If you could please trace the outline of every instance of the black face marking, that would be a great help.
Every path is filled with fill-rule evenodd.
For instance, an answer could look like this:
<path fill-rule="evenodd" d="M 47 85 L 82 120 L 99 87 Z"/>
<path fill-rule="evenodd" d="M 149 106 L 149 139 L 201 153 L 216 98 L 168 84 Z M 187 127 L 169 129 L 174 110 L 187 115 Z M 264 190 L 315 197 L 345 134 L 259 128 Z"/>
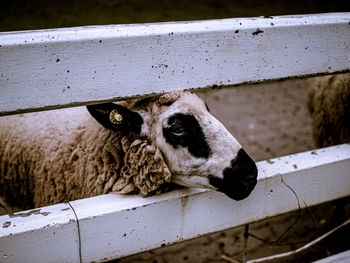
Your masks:
<path fill-rule="evenodd" d="M 167 142 L 175 148 L 180 147 L 178 146 L 186 147 L 190 153 L 194 156 L 198 158 L 208 158 L 212 152 L 206 140 L 201 127 L 198 122 L 193 115 L 188 115 L 179 113 L 172 116 L 168 119 L 168 127 L 163 127 L 163 134 Z"/>
<path fill-rule="evenodd" d="M 210 110 L 206 102 L 205 105 L 208 112 L 210 112 Z"/>
<path fill-rule="evenodd" d="M 104 103 L 106 104 L 88 105 L 87 108 L 91 115 L 102 125 L 106 128 L 116 131 L 121 131 L 125 133 L 128 132 L 134 132 L 139 134 L 141 131 L 141 127 L 143 123 L 142 117 L 136 112 L 134 112 L 120 105 L 112 103 Z M 122 114 L 122 120 L 119 124 L 115 124 L 111 122 L 110 118 L 110 114 L 115 108 L 121 116 Z"/>
<path fill-rule="evenodd" d="M 241 200 L 247 197 L 251 192 L 254 188 L 257 182 L 257 168 L 254 161 L 251 159 L 243 149 L 240 149 L 235 159 L 231 160 L 231 165 L 223 170 L 223 179 L 212 176 L 209 176 L 209 183 L 215 187 L 220 191 L 224 193 L 231 198 L 235 200 Z"/>

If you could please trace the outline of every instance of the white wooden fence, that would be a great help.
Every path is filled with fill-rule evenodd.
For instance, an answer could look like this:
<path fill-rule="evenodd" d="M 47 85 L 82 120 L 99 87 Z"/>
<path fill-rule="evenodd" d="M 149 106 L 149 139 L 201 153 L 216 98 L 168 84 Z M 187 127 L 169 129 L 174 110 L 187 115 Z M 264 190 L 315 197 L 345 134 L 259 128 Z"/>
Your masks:
<path fill-rule="evenodd" d="M 286 16 L 266 18 L 246 18 L 187 22 L 88 27 L 32 31 L 0 33 L 0 115 L 107 101 L 180 89 L 202 88 L 214 85 L 239 84 L 285 78 L 350 71 L 350 12 L 300 16 Z M 217 192 L 198 189 L 185 189 L 148 198 L 110 194 L 17 213 L 0 217 L 0 262 L 80 262 L 104 261 L 125 256 L 255 221 L 297 209 L 298 203 L 294 194 L 287 186 L 291 186 L 298 195 L 301 204 L 313 205 L 350 195 L 350 145 L 346 144 L 278 158 L 258 163 L 259 175 L 258 185 L 249 198 L 236 202 Z"/>

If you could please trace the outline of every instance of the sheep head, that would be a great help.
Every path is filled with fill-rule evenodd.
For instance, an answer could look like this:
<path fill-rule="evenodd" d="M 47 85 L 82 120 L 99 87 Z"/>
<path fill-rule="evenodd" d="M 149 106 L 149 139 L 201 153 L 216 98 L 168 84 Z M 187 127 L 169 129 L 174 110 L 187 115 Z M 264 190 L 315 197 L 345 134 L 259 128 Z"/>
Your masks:
<path fill-rule="evenodd" d="M 217 190 L 236 200 L 245 199 L 251 192 L 257 183 L 257 169 L 253 160 L 248 156 L 239 143 L 227 130 L 209 111 L 205 103 L 197 96 L 188 92 L 176 91 L 159 96 L 116 103 L 109 103 L 87 106 L 88 110 L 95 119 L 107 129 L 122 132 L 128 139 L 122 144 L 134 148 L 131 155 L 125 154 L 127 170 L 135 176 L 132 183 L 128 187 L 124 187 L 124 192 L 129 192 L 137 188 L 144 195 L 156 191 L 165 183 L 170 181 L 179 185 L 190 187 L 199 187 Z"/>

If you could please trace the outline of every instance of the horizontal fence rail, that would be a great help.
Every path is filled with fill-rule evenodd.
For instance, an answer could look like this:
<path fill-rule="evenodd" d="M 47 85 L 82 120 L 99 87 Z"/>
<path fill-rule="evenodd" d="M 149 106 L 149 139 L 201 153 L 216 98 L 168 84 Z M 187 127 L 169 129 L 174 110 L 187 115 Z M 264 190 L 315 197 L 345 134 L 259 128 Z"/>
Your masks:
<path fill-rule="evenodd" d="M 82 262 L 103 261 L 118 258 L 218 231 L 259 220 L 305 207 L 340 198 L 350 194 L 350 144 L 336 146 L 258 162 L 259 175 L 257 187 L 247 199 L 237 202 L 218 192 L 197 189 L 185 189 L 147 198 L 112 194 L 74 201 L 69 204 L 62 204 L 16 213 L 11 216 L 0 216 L 0 262 L 79 262 L 79 243 L 81 247 Z M 75 213 L 78 219 L 80 232 L 79 242 L 78 226 Z"/>
<path fill-rule="evenodd" d="M 244 18 L 186 22 L 103 26 L 0 33 L 0 115 L 100 102 L 169 91 L 206 87 L 216 85 L 238 84 L 268 80 L 328 73 L 350 71 L 350 13 L 331 13 L 324 14 L 259 18 Z"/>

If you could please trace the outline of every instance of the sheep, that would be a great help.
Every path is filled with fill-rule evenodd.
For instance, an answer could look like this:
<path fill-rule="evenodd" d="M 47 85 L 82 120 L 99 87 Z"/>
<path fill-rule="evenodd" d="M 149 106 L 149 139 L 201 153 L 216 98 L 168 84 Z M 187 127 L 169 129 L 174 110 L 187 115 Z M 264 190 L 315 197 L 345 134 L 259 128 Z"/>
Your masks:
<path fill-rule="evenodd" d="M 0 197 L 13 206 L 28 208 L 39 207 L 114 192 L 125 194 L 138 194 L 145 196 L 164 192 L 170 183 L 188 187 L 199 187 L 217 190 L 236 200 L 244 199 L 250 194 L 257 182 L 257 169 L 255 163 L 247 154 L 239 143 L 209 111 L 205 103 L 196 95 L 189 92 L 176 91 L 153 97 L 65 109 L 0 117 L 0 138 L 1 142 L 0 153 Z"/>
<path fill-rule="evenodd" d="M 317 147 L 323 147 L 350 142 L 350 73 L 345 74 L 339 74 L 312 78 L 307 81 L 308 90 L 307 101 L 307 105 L 312 118 L 312 131 L 313 139 Z"/>

